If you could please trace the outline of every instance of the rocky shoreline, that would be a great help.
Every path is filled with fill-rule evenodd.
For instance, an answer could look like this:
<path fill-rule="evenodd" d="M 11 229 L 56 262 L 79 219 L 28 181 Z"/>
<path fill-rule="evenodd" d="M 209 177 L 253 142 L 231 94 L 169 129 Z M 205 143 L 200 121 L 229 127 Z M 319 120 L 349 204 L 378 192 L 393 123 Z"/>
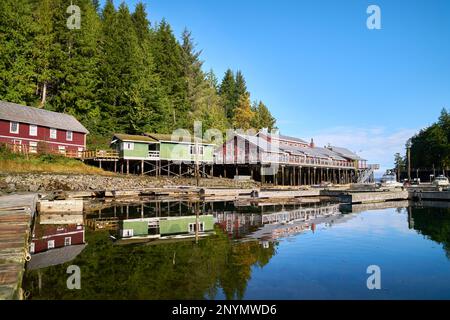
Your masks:
<path fill-rule="evenodd" d="M 58 190 L 67 191 L 113 190 L 139 190 L 153 188 L 159 188 L 169 186 L 196 186 L 196 180 L 192 178 L 162 177 L 136 176 L 122 176 L 80 175 L 28 173 L 26 174 L 0 174 L 0 193 L 33 192 L 58 191 Z M 236 181 L 231 179 L 219 178 L 214 178 L 210 179 L 200 179 L 200 187 L 208 187 L 251 188 L 259 185 L 253 181 Z"/>

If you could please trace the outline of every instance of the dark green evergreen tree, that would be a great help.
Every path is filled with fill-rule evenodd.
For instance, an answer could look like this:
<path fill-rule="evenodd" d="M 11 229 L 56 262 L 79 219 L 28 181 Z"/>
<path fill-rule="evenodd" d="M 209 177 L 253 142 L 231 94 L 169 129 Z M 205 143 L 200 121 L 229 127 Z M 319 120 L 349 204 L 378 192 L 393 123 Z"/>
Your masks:
<path fill-rule="evenodd" d="M 225 73 L 224 77 L 222 81 L 219 89 L 219 93 L 222 99 L 226 115 L 228 119 L 232 119 L 234 114 L 234 109 L 237 105 L 236 100 L 236 83 L 233 71 L 229 68 Z"/>
<path fill-rule="evenodd" d="M 27 104 L 33 104 L 35 100 L 36 85 L 33 55 L 33 43 L 35 26 L 32 15 L 34 9 L 30 0 L 2 0 L 0 3 L 0 99 L 11 102 Z"/>

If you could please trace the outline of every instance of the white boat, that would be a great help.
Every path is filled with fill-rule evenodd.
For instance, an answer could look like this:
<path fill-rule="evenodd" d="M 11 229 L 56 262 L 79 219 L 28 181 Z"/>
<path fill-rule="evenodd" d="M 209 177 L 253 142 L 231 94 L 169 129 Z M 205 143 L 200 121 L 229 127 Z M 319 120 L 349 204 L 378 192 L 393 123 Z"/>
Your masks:
<path fill-rule="evenodd" d="M 403 187 L 403 184 L 397 181 L 397 178 L 395 173 L 391 171 L 388 171 L 382 176 L 381 181 L 381 186 L 387 188 L 398 188 Z"/>
<path fill-rule="evenodd" d="M 448 187 L 450 185 L 449 180 L 448 178 L 443 175 L 440 175 L 434 179 L 432 184 L 435 186 L 440 187 Z"/>

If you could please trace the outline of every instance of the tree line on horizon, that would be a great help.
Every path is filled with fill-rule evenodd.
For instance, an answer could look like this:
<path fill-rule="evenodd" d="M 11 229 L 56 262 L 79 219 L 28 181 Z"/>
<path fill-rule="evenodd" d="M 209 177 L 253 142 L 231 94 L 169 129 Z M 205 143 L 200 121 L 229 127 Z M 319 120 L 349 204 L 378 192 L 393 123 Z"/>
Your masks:
<path fill-rule="evenodd" d="M 411 166 L 411 170 L 449 170 L 450 166 L 450 115 L 447 109 L 443 108 L 439 118 L 436 122 L 425 128 L 408 140 L 407 144 L 410 148 Z M 398 172 L 407 170 L 408 159 L 407 155 L 403 156 L 398 152 L 395 156 L 395 166 Z"/>
<path fill-rule="evenodd" d="M 224 131 L 229 128 L 249 129 L 274 128 L 276 122 L 268 108 L 262 101 L 252 101 L 242 72 L 228 69 L 220 83 L 213 70 L 204 71 L 202 61 L 191 33 L 186 28 L 178 41 L 168 21 L 150 23 L 144 4 L 139 2 L 132 13 L 124 2 L 116 8 L 112 0 L 108 0 L 102 9 L 97 0 L 1 0 L 0 5 L 0 100 L 23 104 L 74 115 L 95 135 L 99 136 L 116 132 L 139 134 L 143 132 L 170 133 L 177 128 L 192 129 L 195 120 L 202 121 L 204 130 L 214 128 Z M 71 2 L 81 8 L 81 30 L 71 30 L 66 26 L 69 15 L 66 11 Z"/>

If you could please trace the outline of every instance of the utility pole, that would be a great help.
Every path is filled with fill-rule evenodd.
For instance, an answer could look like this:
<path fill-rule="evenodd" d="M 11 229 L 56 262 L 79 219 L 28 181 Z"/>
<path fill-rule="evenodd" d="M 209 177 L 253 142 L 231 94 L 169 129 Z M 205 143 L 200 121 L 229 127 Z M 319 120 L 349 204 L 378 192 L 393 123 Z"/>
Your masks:
<path fill-rule="evenodd" d="M 408 180 L 410 183 L 411 179 L 411 146 L 409 142 L 407 146 L 408 162 Z"/>
<path fill-rule="evenodd" d="M 196 220 L 195 237 L 196 244 L 198 244 L 199 236 L 199 210 L 198 208 L 199 204 L 196 200 L 195 205 Z"/>
<path fill-rule="evenodd" d="M 195 137 L 195 142 L 194 146 L 195 150 L 195 171 L 196 185 L 198 188 L 199 184 L 199 162 L 198 157 L 199 149 L 197 139 L 197 137 Z"/>

